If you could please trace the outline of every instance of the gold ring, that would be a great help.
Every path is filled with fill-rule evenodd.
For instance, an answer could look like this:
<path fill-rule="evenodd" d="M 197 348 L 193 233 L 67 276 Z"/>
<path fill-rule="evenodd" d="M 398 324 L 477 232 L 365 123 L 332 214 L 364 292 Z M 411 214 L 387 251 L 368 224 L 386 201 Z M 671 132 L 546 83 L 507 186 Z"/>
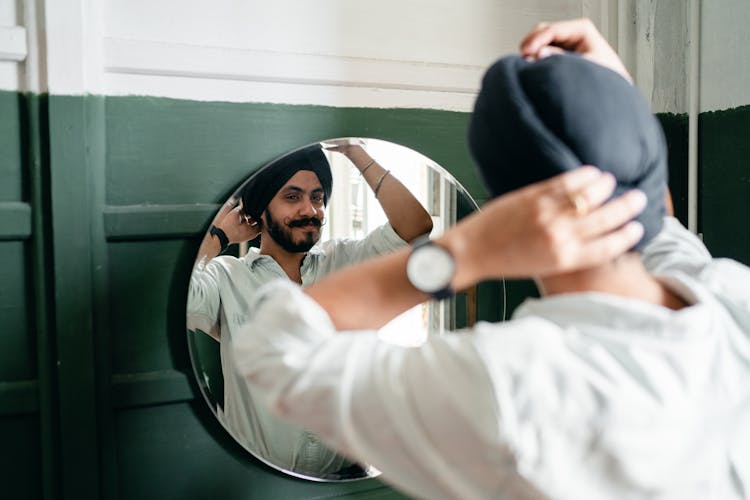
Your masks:
<path fill-rule="evenodd" d="M 578 216 L 582 216 L 587 214 L 589 210 L 588 204 L 584 196 L 579 193 L 575 193 L 577 194 L 568 195 L 569 200 Z"/>

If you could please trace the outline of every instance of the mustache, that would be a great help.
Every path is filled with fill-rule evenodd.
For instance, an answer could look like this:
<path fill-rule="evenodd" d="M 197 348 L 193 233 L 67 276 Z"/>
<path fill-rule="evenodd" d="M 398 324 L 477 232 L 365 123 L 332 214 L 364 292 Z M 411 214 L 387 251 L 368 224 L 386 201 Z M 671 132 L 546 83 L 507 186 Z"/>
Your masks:
<path fill-rule="evenodd" d="M 321 222 L 319 219 L 312 217 L 308 218 L 303 218 L 292 221 L 288 223 L 288 227 L 300 227 L 308 225 L 313 225 L 319 228 L 321 227 Z"/>

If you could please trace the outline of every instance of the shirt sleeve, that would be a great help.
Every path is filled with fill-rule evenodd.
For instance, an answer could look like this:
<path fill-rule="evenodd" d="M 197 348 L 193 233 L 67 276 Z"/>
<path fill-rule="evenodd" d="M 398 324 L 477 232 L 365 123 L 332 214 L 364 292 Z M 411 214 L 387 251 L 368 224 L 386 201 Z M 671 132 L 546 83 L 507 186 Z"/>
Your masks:
<path fill-rule="evenodd" d="M 408 245 L 395 231 L 390 224 L 390 222 L 376 228 L 363 238 L 357 239 L 351 238 L 330 240 L 323 245 L 325 252 L 335 264 L 332 269 L 338 269 L 346 265 L 360 262 L 373 257 L 386 254 Z"/>
<path fill-rule="evenodd" d="M 200 330 L 208 334 L 218 325 L 220 302 L 220 285 L 225 271 L 214 258 L 207 262 L 202 260 L 195 266 L 190 278 L 187 302 L 187 330 Z"/>
<path fill-rule="evenodd" d="M 701 240 L 688 230 L 674 217 L 665 217 L 663 230 L 644 248 L 642 256 L 645 267 L 651 274 L 664 274 L 676 272 L 681 272 L 691 275 L 697 275 L 705 267 L 712 262 L 712 257 Z"/>
<path fill-rule="evenodd" d="M 238 370 L 246 382 L 262 394 L 271 411 L 312 431 L 341 452 L 381 470 L 388 481 L 408 492 L 426 498 L 445 498 L 448 491 L 451 498 L 476 498 L 501 486 L 513 474 L 511 452 L 503 453 L 496 420 L 494 395 L 487 371 L 468 334 L 433 335 L 420 347 L 401 347 L 379 341 L 376 332 L 336 332 L 326 312 L 295 285 L 287 281 L 278 281 L 264 286 L 256 298 L 253 319 L 244 328 L 234 352 Z M 492 447 L 493 453 L 477 452 Z"/>

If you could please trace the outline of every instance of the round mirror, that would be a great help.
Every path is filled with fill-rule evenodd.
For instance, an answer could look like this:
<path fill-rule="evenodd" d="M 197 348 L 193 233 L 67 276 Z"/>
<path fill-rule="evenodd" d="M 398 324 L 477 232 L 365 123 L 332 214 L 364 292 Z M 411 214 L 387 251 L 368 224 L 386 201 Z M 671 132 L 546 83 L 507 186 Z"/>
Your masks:
<path fill-rule="evenodd" d="M 207 403 L 226 430 L 257 459 L 288 474 L 316 481 L 345 481 L 375 476 L 379 472 L 366 464 L 357 464 L 322 445 L 315 435 L 278 419 L 257 399 L 236 372 L 231 355 L 234 337 L 243 323 L 251 320 L 250 306 L 254 292 L 264 283 L 279 278 L 294 280 L 304 286 L 341 267 L 406 246 L 412 240 L 424 234 L 436 236 L 478 207 L 474 201 L 447 171 L 428 158 L 406 147 L 380 140 L 360 138 L 342 138 L 309 145 L 278 158 L 248 177 L 219 210 L 202 242 L 190 280 L 187 317 L 189 349 L 195 374 Z M 422 343 L 428 335 L 469 326 L 477 321 L 479 305 L 477 287 L 460 291 L 451 300 L 424 303 L 404 313 L 380 330 L 382 340 L 408 347 Z M 494 306 L 505 301 L 503 285 L 490 295 Z M 416 332 L 406 339 L 402 332 Z"/>

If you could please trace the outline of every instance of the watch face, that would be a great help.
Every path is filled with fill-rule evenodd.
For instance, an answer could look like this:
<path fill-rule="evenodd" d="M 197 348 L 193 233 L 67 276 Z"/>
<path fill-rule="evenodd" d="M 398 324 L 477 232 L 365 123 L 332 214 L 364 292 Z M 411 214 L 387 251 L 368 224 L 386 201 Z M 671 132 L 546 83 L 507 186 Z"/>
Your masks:
<path fill-rule="evenodd" d="M 411 283 L 419 290 L 428 293 L 433 293 L 439 291 L 448 287 L 453 276 L 455 264 L 450 254 L 444 249 L 433 244 L 429 244 L 415 249 L 409 258 L 407 265 L 407 275 Z"/>

